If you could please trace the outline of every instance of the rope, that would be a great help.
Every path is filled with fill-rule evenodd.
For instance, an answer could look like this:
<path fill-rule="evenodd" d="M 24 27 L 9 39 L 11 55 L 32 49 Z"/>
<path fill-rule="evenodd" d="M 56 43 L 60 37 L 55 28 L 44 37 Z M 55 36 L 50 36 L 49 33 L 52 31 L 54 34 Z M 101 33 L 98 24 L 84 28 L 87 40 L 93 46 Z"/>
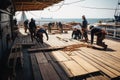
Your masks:
<path fill-rule="evenodd" d="M 62 1 L 64 2 L 60 5 L 55 5 L 58 6 L 59 6 L 59 8 L 53 11 L 50 10 L 50 7 L 48 10 L 51 12 L 55 12 L 61 9 L 64 4 L 65 1 Z"/>
<path fill-rule="evenodd" d="M 59 8 L 53 11 L 52 11 L 49 9 L 48 9 L 50 12 L 55 12 L 61 9 L 62 7 L 62 6 L 66 5 L 70 5 L 76 3 L 83 1 L 85 0 L 80 0 L 69 3 L 65 3 L 65 0 L 64 0 L 62 4 L 60 5 L 56 5 L 54 6 L 59 6 Z"/>
<path fill-rule="evenodd" d="M 84 0 L 80 0 L 72 2 L 68 3 L 63 4 L 65 5 L 68 5 L 76 3 L 83 1 L 86 1 Z"/>
<path fill-rule="evenodd" d="M 117 10 L 114 8 L 105 8 L 95 7 L 91 7 L 83 6 L 79 6 L 83 8 L 95 9 L 100 9 L 111 10 Z M 118 10 L 120 10 L 119 8 Z"/>

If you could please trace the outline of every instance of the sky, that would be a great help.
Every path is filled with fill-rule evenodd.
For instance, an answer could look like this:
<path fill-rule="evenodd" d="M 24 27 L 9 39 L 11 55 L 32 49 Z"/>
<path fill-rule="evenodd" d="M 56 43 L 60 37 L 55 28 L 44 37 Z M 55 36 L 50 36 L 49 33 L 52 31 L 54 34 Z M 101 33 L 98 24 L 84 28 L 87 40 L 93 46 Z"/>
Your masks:
<path fill-rule="evenodd" d="M 27 16 L 27 18 L 42 18 L 40 17 L 45 18 L 81 18 L 83 14 L 84 15 L 88 18 L 114 18 L 114 16 L 115 10 L 113 9 L 116 9 L 118 2 L 118 0 L 65 0 L 61 2 L 61 3 L 53 5 L 53 6 L 48 7 L 43 10 L 33 11 L 26 11 L 25 13 Z M 19 18 L 20 18 L 21 14 L 21 12 L 16 12 L 16 16 L 14 17 Z"/>

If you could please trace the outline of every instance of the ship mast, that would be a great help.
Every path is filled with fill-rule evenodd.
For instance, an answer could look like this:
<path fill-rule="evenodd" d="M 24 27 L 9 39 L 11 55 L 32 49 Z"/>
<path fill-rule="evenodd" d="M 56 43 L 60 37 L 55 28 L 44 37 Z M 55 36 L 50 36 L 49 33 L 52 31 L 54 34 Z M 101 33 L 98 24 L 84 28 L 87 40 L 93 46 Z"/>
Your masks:
<path fill-rule="evenodd" d="M 118 3 L 116 8 L 115 11 L 114 15 L 115 19 L 116 22 L 120 22 L 120 9 L 119 11 L 120 4 L 120 0 L 118 0 Z"/>

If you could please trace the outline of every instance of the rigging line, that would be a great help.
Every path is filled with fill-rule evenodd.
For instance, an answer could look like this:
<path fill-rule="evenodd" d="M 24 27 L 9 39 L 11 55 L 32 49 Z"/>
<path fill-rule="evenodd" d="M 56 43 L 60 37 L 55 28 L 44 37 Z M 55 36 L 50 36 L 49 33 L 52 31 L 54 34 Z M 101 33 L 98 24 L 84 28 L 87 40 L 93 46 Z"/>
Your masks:
<path fill-rule="evenodd" d="M 50 12 L 56 12 L 61 9 L 63 5 L 62 5 L 60 6 L 59 7 L 59 8 L 53 11 L 52 11 L 49 9 L 48 9 Z"/>
<path fill-rule="evenodd" d="M 68 3 L 64 3 L 64 5 L 68 5 L 76 3 L 83 1 L 86 1 L 84 0 L 80 0 L 76 1 Z"/>
<path fill-rule="evenodd" d="M 60 7 L 59 8 L 53 11 L 50 10 L 50 7 L 48 10 L 51 12 L 56 12 L 61 9 L 64 4 L 65 0 L 64 0 L 61 5 L 55 5 Z"/>
<path fill-rule="evenodd" d="M 53 11 L 52 11 L 49 9 L 50 12 L 55 12 L 61 9 L 63 5 L 69 5 L 72 4 L 77 3 L 82 1 L 86 1 L 84 0 L 80 0 L 69 3 L 65 3 L 65 0 L 64 0 L 62 4 L 62 5 L 53 5 L 55 6 L 59 6 L 59 8 Z"/>
<path fill-rule="evenodd" d="M 91 7 L 83 6 L 79 6 L 79 7 L 92 9 L 100 9 L 111 10 L 117 10 L 114 8 L 105 8 L 95 7 Z M 119 8 L 118 10 L 120 10 Z"/>

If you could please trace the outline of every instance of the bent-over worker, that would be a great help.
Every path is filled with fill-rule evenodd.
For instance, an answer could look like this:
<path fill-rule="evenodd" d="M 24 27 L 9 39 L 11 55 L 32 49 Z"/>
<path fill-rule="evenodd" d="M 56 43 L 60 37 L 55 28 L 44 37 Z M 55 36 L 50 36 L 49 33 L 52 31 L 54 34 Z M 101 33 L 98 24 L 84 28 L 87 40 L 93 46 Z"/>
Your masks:
<path fill-rule="evenodd" d="M 37 36 L 38 41 L 43 44 L 43 34 L 44 32 L 47 38 L 47 41 L 49 39 L 48 35 L 45 29 L 44 28 L 40 28 L 37 32 L 36 36 Z"/>
<path fill-rule="evenodd" d="M 96 44 L 105 48 L 104 49 L 105 51 L 107 48 L 107 46 L 104 41 L 103 43 L 104 38 L 105 40 L 105 35 L 107 34 L 105 30 L 98 27 L 90 26 L 91 34 L 91 44 L 93 44 L 94 39 L 94 35 L 98 36 L 97 37 L 97 41 Z"/>

